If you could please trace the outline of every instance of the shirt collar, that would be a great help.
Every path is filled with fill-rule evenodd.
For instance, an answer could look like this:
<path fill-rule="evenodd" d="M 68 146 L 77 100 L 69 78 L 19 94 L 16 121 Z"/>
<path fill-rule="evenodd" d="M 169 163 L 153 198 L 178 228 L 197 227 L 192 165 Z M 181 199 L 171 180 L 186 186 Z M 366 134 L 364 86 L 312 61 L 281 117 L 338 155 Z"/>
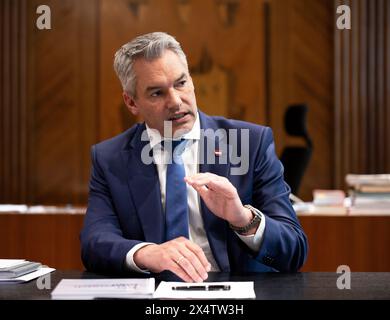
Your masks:
<path fill-rule="evenodd" d="M 200 140 L 200 124 L 199 115 L 200 114 L 196 113 L 196 119 L 192 128 L 189 132 L 185 133 L 181 138 L 182 139 L 195 140 Z M 150 143 L 150 147 L 153 149 L 155 145 L 159 144 L 163 139 L 161 135 L 158 130 L 150 128 L 145 122 L 147 132 L 149 139 Z"/>

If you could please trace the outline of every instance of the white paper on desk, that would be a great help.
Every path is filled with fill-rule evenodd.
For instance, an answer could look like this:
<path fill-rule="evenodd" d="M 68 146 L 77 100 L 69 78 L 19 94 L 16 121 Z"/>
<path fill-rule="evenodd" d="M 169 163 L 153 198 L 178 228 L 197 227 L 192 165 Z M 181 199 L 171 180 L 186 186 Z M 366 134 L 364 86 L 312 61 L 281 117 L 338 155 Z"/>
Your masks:
<path fill-rule="evenodd" d="M 199 283 L 198 285 L 202 286 L 207 285 L 230 285 L 230 290 L 212 291 L 183 291 L 173 290 L 172 287 L 186 285 L 182 282 L 168 282 L 162 281 L 159 285 L 154 294 L 152 298 L 159 299 L 255 299 L 254 283 L 253 281 L 239 282 L 213 282 Z M 190 284 L 192 287 L 198 284 Z"/>
<path fill-rule="evenodd" d="M 56 270 L 57 269 L 46 267 L 42 267 L 32 272 L 16 278 L 2 279 L 0 279 L 0 283 L 14 283 L 27 282 L 36 278 L 38 278 L 42 276 L 52 272 Z"/>
<path fill-rule="evenodd" d="M 135 278 L 127 279 L 115 278 L 113 279 L 62 279 L 55 289 L 51 292 L 52 299 L 69 299 L 74 300 L 79 299 L 86 300 L 100 298 L 111 298 L 134 299 L 151 299 L 155 289 L 155 278 Z"/>
<path fill-rule="evenodd" d="M 0 270 L 3 269 L 14 267 L 23 263 L 27 261 L 24 259 L 0 259 Z"/>

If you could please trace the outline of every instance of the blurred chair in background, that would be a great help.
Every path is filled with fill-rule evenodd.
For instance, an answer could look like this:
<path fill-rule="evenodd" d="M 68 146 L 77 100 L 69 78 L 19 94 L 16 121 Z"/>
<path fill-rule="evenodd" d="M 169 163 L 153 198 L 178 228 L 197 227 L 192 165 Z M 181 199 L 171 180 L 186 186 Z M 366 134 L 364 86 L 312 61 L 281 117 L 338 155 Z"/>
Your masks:
<path fill-rule="evenodd" d="M 284 118 L 284 122 L 286 133 L 291 136 L 300 137 L 304 138 L 304 146 L 286 146 L 283 150 L 280 159 L 284 167 L 284 175 L 286 181 L 291 188 L 291 192 L 296 195 L 298 193 L 301 182 L 310 160 L 313 147 L 312 142 L 308 134 L 306 126 L 306 116 L 308 109 L 305 104 L 298 104 L 296 105 L 292 105 L 287 108 Z"/>

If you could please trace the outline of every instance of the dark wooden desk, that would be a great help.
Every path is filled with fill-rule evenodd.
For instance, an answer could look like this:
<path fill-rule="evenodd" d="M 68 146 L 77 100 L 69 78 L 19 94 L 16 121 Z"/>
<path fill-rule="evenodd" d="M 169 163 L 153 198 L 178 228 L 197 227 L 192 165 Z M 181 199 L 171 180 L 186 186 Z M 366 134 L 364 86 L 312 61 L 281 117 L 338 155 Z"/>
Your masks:
<path fill-rule="evenodd" d="M 243 275 L 235 275 L 224 273 L 210 273 L 208 281 L 255 281 L 256 300 L 356 300 L 364 299 L 368 300 L 377 299 L 390 299 L 390 273 L 352 273 L 351 278 L 351 289 L 339 290 L 336 285 L 336 281 L 339 274 L 335 273 L 305 273 L 285 274 L 271 273 L 273 274 L 258 273 L 254 273 Z M 51 289 L 38 289 L 35 281 L 31 281 L 23 284 L 0 284 L 0 299 L 26 300 L 51 299 L 50 293 L 55 287 L 61 279 L 98 278 L 106 278 L 108 277 L 87 272 L 73 271 L 56 271 L 51 274 Z M 156 285 L 162 280 L 170 281 L 168 280 L 177 281 L 178 280 L 167 274 L 156 276 Z M 135 277 L 141 277 L 138 273 Z"/>
<path fill-rule="evenodd" d="M 390 272 L 390 216 L 377 216 L 367 215 L 365 216 L 298 216 L 308 237 L 309 243 L 309 253 L 307 261 L 302 270 L 306 272 L 336 272 L 338 265 L 348 265 L 353 272 Z M 80 257 L 80 251 L 79 234 L 82 227 L 84 216 L 84 209 L 69 212 L 65 209 L 43 214 L 33 213 L 0 213 L 0 258 L 22 258 L 39 261 L 52 267 L 63 270 L 84 270 Z"/>

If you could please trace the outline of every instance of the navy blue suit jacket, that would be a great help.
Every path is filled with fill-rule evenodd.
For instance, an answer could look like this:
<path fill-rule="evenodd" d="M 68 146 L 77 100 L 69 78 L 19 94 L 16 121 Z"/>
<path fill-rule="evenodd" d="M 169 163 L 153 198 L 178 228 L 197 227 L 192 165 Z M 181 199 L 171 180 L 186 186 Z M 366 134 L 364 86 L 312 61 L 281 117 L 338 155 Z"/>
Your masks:
<path fill-rule="evenodd" d="M 145 124 L 137 124 L 123 133 L 111 139 L 102 142 L 92 147 L 92 168 L 88 208 L 80 238 L 82 247 L 82 260 L 87 269 L 96 272 L 125 272 L 125 256 L 133 246 L 141 242 L 163 243 L 164 239 L 165 220 L 161 202 L 158 174 L 155 164 L 144 164 L 141 160 L 141 151 L 149 142 L 141 140 L 141 135 L 145 128 Z M 290 189 L 283 179 L 283 168 L 275 153 L 273 136 L 271 128 L 220 117 L 211 117 L 199 112 L 201 129 L 225 129 L 249 129 L 249 141 L 244 142 L 249 145 L 249 163 L 248 172 L 244 175 L 231 175 L 231 169 L 238 164 L 226 163 L 200 164 L 198 172 L 210 172 L 228 178 L 236 188 L 243 204 L 250 204 L 262 211 L 267 222 L 261 246 L 258 252 L 251 251 L 230 228 L 226 221 L 216 216 L 201 202 L 201 211 L 207 235 L 212 252 L 221 270 L 234 272 L 259 271 L 281 271 L 288 272 L 297 271 L 304 263 L 307 252 L 307 240 L 289 200 Z M 207 146 L 208 135 L 201 135 L 200 152 Z M 240 136 L 236 143 L 240 151 Z"/>

